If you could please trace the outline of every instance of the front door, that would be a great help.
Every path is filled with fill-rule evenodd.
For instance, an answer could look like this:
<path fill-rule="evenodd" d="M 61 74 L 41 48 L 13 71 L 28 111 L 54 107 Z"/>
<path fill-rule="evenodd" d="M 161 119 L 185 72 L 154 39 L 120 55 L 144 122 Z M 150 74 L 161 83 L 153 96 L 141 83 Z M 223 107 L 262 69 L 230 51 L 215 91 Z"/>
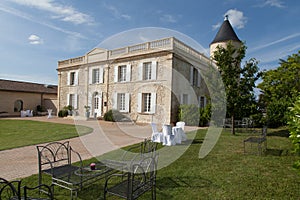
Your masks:
<path fill-rule="evenodd" d="M 97 118 L 98 117 L 102 115 L 102 98 L 100 94 L 98 94 L 94 96 L 94 103 L 93 101 L 94 105 L 94 114 Z"/>

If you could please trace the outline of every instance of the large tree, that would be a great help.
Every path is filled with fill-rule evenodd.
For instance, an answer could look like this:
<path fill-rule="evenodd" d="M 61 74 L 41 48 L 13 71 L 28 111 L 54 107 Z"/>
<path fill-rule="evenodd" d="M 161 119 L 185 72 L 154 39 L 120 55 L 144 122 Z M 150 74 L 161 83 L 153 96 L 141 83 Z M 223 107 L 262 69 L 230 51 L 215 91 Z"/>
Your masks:
<path fill-rule="evenodd" d="M 261 90 L 262 94 L 260 100 L 264 105 L 266 107 L 268 119 L 270 124 L 269 125 L 274 127 L 276 126 L 285 125 L 287 118 L 286 113 L 287 109 L 296 99 L 299 94 L 300 90 L 300 51 L 297 53 L 290 56 L 285 60 L 281 59 L 279 63 L 280 65 L 278 68 L 264 72 L 262 78 L 262 82 L 258 86 Z"/>
<path fill-rule="evenodd" d="M 232 124 L 232 128 L 231 130 L 232 134 L 235 134 L 235 125 L 234 121 L 239 118 L 247 117 L 256 109 L 255 105 L 253 109 L 253 105 L 255 104 L 255 97 L 254 93 L 255 83 L 260 77 L 260 73 L 257 64 L 259 63 L 253 58 L 245 62 L 245 65 L 241 66 L 241 62 L 245 56 L 246 51 L 246 47 L 243 42 L 240 47 L 233 46 L 231 42 L 228 42 L 226 47 L 218 46 L 216 51 L 214 53 L 214 59 L 216 62 L 222 78 L 225 88 L 226 96 L 227 112 L 227 116 L 231 118 Z"/>

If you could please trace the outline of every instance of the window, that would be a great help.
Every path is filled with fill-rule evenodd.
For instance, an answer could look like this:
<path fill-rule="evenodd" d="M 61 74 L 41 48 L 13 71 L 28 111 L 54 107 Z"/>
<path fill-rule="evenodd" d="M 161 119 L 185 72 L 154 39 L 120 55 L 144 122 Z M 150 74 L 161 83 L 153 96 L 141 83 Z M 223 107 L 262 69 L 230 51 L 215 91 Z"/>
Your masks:
<path fill-rule="evenodd" d="M 94 109 L 99 109 L 99 100 L 98 96 L 95 96 L 94 99 Z"/>
<path fill-rule="evenodd" d="M 189 101 L 188 94 L 182 94 L 181 100 L 181 104 L 189 104 Z"/>
<path fill-rule="evenodd" d="M 126 81 L 126 66 L 124 65 L 120 66 L 119 67 L 118 73 L 119 81 L 119 82 L 123 82 Z"/>
<path fill-rule="evenodd" d="M 146 113 L 151 114 L 155 113 L 156 103 L 156 93 L 138 93 L 138 112 L 142 113 Z"/>
<path fill-rule="evenodd" d="M 124 111 L 125 109 L 125 93 L 118 93 L 117 102 L 118 110 L 120 111 Z"/>
<path fill-rule="evenodd" d="M 93 67 L 89 69 L 89 84 L 96 84 L 103 83 L 104 69 L 103 67 Z"/>
<path fill-rule="evenodd" d="M 72 109 L 77 109 L 78 107 L 77 108 L 78 102 L 78 95 L 76 94 L 69 94 L 68 96 L 68 100 L 67 105 L 70 105 L 74 108 Z"/>
<path fill-rule="evenodd" d="M 204 108 L 206 105 L 206 98 L 203 96 L 202 95 L 199 99 L 199 106 L 200 108 Z"/>
<path fill-rule="evenodd" d="M 194 86 L 200 87 L 201 83 L 201 75 L 199 71 L 200 70 L 192 66 L 190 68 L 190 83 L 193 87 Z"/>
<path fill-rule="evenodd" d="M 198 70 L 195 68 L 193 68 L 193 85 L 196 86 L 198 81 L 197 82 L 198 76 Z"/>
<path fill-rule="evenodd" d="M 144 71 L 143 76 L 143 80 L 151 80 L 151 62 L 146 62 L 148 63 L 143 63 L 143 73 Z"/>
<path fill-rule="evenodd" d="M 94 69 L 92 71 L 92 82 L 93 84 L 101 82 L 100 81 L 100 69 L 98 68 Z"/>
<path fill-rule="evenodd" d="M 139 64 L 139 80 L 156 80 L 157 61 L 153 61 L 149 62 L 144 62 Z"/>
<path fill-rule="evenodd" d="M 126 82 L 130 81 L 131 77 L 131 65 L 122 65 L 118 66 L 115 66 L 114 71 L 114 82 Z"/>
<path fill-rule="evenodd" d="M 76 71 L 72 71 L 68 73 L 68 85 L 77 85 L 78 83 L 78 72 Z"/>
<path fill-rule="evenodd" d="M 142 111 L 147 113 L 148 112 L 152 111 L 151 110 L 151 93 L 144 93 L 142 97 L 143 109 Z"/>
<path fill-rule="evenodd" d="M 130 100 L 129 102 L 130 98 L 129 93 L 116 93 L 114 94 L 113 103 L 113 108 L 120 111 L 121 112 L 129 112 L 129 106 Z"/>
<path fill-rule="evenodd" d="M 70 85 L 75 85 L 75 72 L 71 72 L 70 75 Z"/>

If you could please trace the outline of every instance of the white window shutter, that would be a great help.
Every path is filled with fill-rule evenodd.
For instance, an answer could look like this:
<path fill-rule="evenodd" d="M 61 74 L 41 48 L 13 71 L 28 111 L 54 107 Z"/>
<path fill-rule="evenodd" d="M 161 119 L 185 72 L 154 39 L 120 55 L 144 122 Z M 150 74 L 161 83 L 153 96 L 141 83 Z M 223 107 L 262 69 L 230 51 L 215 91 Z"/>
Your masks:
<path fill-rule="evenodd" d="M 114 66 L 114 82 L 118 82 L 118 66 Z"/>
<path fill-rule="evenodd" d="M 89 85 L 90 84 L 94 83 L 92 82 L 93 80 L 93 68 L 89 68 L 89 79 L 88 77 L 89 81 Z"/>
<path fill-rule="evenodd" d="M 68 72 L 67 75 L 67 85 L 70 85 L 70 72 Z"/>
<path fill-rule="evenodd" d="M 74 99 L 75 99 L 73 107 L 75 108 L 73 109 L 78 109 L 78 95 L 76 94 L 74 94 Z"/>
<path fill-rule="evenodd" d="M 156 80 L 157 78 L 157 61 L 152 61 L 151 66 L 151 80 Z"/>
<path fill-rule="evenodd" d="M 70 105 L 70 94 L 67 94 L 67 106 Z"/>
<path fill-rule="evenodd" d="M 156 112 L 156 93 L 151 93 L 151 104 L 150 113 L 153 114 Z"/>
<path fill-rule="evenodd" d="M 119 93 L 114 92 L 112 101 L 112 105 L 113 109 L 117 110 L 117 106 L 118 98 L 117 100 L 118 94 Z"/>
<path fill-rule="evenodd" d="M 139 63 L 138 68 L 138 80 L 143 80 L 143 63 Z"/>
<path fill-rule="evenodd" d="M 192 65 L 190 68 L 190 84 L 193 85 L 193 76 L 194 68 Z"/>
<path fill-rule="evenodd" d="M 137 105 L 137 112 L 141 113 L 142 111 L 142 93 L 138 93 L 137 98 L 138 96 Z"/>
<path fill-rule="evenodd" d="M 74 80 L 75 78 L 74 85 L 78 85 L 78 81 L 79 83 L 78 78 L 78 71 L 75 72 Z"/>
<path fill-rule="evenodd" d="M 100 67 L 99 74 L 99 81 L 100 83 L 104 83 L 104 68 L 102 67 Z"/>
<path fill-rule="evenodd" d="M 128 83 L 131 79 L 131 66 L 129 63 L 126 67 L 126 80 Z"/>
<path fill-rule="evenodd" d="M 198 72 L 197 83 L 197 87 L 200 87 L 201 85 L 201 76 L 199 68 L 197 71 Z"/>
<path fill-rule="evenodd" d="M 206 107 L 207 100 L 205 96 L 204 97 L 204 107 Z"/>
<path fill-rule="evenodd" d="M 125 112 L 129 112 L 129 110 L 130 104 L 129 106 L 130 102 L 130 97 L 129 93 L 125 93 Z"/>

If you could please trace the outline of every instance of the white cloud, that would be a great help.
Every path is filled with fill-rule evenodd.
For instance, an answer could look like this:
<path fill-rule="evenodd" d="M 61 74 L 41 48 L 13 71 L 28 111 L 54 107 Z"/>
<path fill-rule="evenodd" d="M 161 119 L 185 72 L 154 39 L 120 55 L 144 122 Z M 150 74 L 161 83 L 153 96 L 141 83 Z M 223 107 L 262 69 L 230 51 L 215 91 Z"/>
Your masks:
<path fill-rule="evenodd" d="M 13 2 L 17 3 L 17 4 L 35 8 L 41 10 L 49 12 L 53 14 L 54 14 L 53 18 L 57 18 L 63 21 L 70 22 L 74 24 L 82 24 L 86 23 L 88 24 L 92 24 L 93 20 L 89 15 L 83 13 L 78 11 L 72 7 L 70 6 L 64 6 L 60 4 L 56 3 L 52 0 L 10 0 Z"/>
<path fill-rule="evenodd" d="M 178 21 L 176 19 L 173 15 L 165 14 L 164 15 L 160 17 L 160 19 L 162 22 L 175 23 Z"/>
<path fill-rule="evenodd" d="M 218 24 L 217 22 L 217 24 L 212 26 L 213 31 L 214 30 L 218 29 L 221 25 L 220 21 Z"/>
<path fill-rule="evenodd" d="M 300 33 L 294 33 L 296 34 L 289 35 L 285 37 L 279 39 L 268 43 L 266 44 L 260 45 L 251 49 L 251 51 L 256 51 L 270 46 L 286 41 L 300 36 Z"/>
<path fill-rule="evenodd" d="M 244 15 L 243 12 L 239 11 L 235 9 L 229 9 L 224 15 L 224 17 L 228 16 L 228 20 L 229 20 L 232 26 L 238 29 L 244 28 L 245 24 L 247 23 L 247 19 Z M 215 30 L 219 28 L 223 24 L 220 22 L 212 26 L 212 30 Z"/>
<path fill-rule="evenodd" d="M 33 34 L 29 36 L 28 39 L 30 44 L 38 45 L 39 44 L 43 44 L 43 40 L 38 36 Z"/>
<path fill-rule="evenodd" d="M 39 19 L 35 18 L 34 18 L 30 15 L 26 13 L 20 11 L 10 7 L 5 6 L 1 4 L 0 5 L 0 11 L 2 11 L 13 15 L 27 20 L 33 22 L 47 27 L 60 32 L 70 35 L 80 38 L 86 39 L 86 37 L 81 34 L 77 32 L 70 31 L 48 23 L 40 21 Z"/>
<path fill-rule="evenodd" d="M 130 20 L 131 18 L 131 16 L 126 14 L 121 13 L 115 6 L 104 3 L 105 4 L 103 4 L 105 8 L 109 10 L 113 15 L 115 18 L 119 19 L 123 19 Z"/>
<path fill-rule="evenodd" d="M 238 29 L 244 28 L 245 24 L 247 23 L 247 19 L 244 15 L 243 12 L 239 11 L 235 9 L 231 9 L 227 11 L 224 15 L 225 16 L 223 17 L 228 16 L 228 18 L 232 26 L 237 28 Z"/>
<path fill-rule="evenodd" d="M 279 0 L 267 0 L 263 3 L 265 4 L 260 5 L 262 6 L 260 7 L 269 6 L 280 8 L 284 8 L 285 7 L 283 2 Z"/>

